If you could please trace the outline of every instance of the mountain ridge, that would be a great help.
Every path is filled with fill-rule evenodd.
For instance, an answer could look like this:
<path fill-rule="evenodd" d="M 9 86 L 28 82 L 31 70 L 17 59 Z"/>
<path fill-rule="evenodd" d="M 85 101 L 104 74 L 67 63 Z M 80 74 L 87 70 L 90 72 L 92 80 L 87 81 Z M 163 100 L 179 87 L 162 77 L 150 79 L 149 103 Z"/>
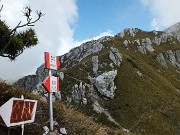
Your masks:
<path fill-rule="evenodd" d="M 152 31 L 148 32 L 135 28 L 128 28 L 112 37 L 104 37 L 98 40 L 94 40 L 84 43 L 80 46 L 72 49 L 67 53 L 58 58 L 61 62 L 61 66 L 58 72 L 53 72 L 54 76 L 59 76 L 63 79 L 61 83 L 61 93 L 54 94 L 54 100 L 59 99 L 65 102 L 68 106 L 73 107 L 91 117 L 96 121 L 102 124 L 113 128 L 117 126 L 116 122 L 129 131 L 139 134 L 179 134 L 180 132 L 179 125 L 180 121 L 179 117 L 180 111 L 178 107 L 180 104 L 179 98 L 180 68 L 180 42 L 172 33 L 168 33 L 161 31 Z M 47 75 L 48 77 L 48 71 L 44 72 L 44 67 L 42 64 L 36 72 L 36 76 L 20 80 L 14 84 L 19 87 L 23 87 L 37 94 L 41 94 L 46 97 L 47 95 L 40 84 Z M 29 80 L 32 81 L 38 79 L 37 83 L 33 89 L 26 87 Z M 110 121 L 110 117 L 114 119 L 115 122 Z"/>

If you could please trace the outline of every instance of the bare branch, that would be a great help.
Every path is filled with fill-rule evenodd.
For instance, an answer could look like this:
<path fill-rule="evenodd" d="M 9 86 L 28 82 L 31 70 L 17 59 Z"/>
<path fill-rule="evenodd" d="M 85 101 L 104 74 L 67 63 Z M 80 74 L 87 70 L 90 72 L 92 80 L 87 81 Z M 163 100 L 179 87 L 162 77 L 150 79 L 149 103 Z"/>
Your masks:
<path fill-rule="evenodd" d="M 0 13 L 1 12 L 3 8 L 3 4 L 0 9 Z"/>
<path fill-rule="evenodd" d="M 22 21 L 20 21 L 20 22 L 15 28 L 11 30 L 10 35 L 14 32 L 16 32 L 17 29 L 22 27 L 29 26 L 34 26 L 35 23 L 40 20 L 41 17 L 45 15 L 46 14 L 44 14 L 40 11 L 36 11 L 37 16 L 38 14 L 37 20 L 36 18 L 33 22 L 31 16 L 32 11 L 30 7 L 31 6 L 27 7 L 23 10 L 25 11 L 22 11 L 24 15 L 27 19 L 27 22 L 24 24 L 20 25 Z"/>

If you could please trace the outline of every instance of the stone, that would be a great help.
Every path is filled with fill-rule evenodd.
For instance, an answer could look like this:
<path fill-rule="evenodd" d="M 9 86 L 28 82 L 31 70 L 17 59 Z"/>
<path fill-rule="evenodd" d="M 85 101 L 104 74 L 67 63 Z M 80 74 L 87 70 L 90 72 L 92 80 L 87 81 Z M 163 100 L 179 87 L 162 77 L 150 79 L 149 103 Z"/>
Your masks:
<path fill-rule="evenodd" d="M 83 83 L 81 81 L 78 87 L 78 84 L 75 84 L 72 88 L 72 99 L 76 101 L 82 101 L 85 96 L 85 85 L 81 84 Z"/>
<path fill-rule="evenodd" d="M 161 53 L 157 55 L 156 59 L 162 66 L 167 67 L 167 64 L 164 57 L 162 53 Z"/>
<path fill-rule="evenodd" d="M 158 45 L 162 44 L 161 43 L 161 38 L 156 37 L 151 41 Z"/>
<path fill-rule="evenodd" d="M 60 134 L 62 135 L 66 135 L 67 133 L 66 129 L 64 128 L 60 128 Z"/>
<path fill-rule="evenodd" d="M 140 46 L 141 44 L 139 40 L 140 39 L 136 39 L 135 41 L 134 39 L 134 43 L 135 43 Z"/>
<path fill-rule="evenodd" d="M 122 54 L 118 52 L 120 51 L 116 48 L 111 47 L 110 54 L 109 52 L 109 57 L 114 63 L 116 65 L 120 66 L 120 65 L 122 61 Z"/>
<path fill-rule="evenodd" d="M 62 72 L 58 72 L 58 75 L 61 81 L 63 81 L 64 77 L 64 73 Z"/>
<path fill-rule="evenodd" d="M 128 42 L 129 41 L 125 40 L 123 42 L 124 47 L 127 48 L 128 48 Z"/>
<path fill-rule="evenodd" d="M 151 40 L 148 38 L 144 38 L 146 39 L 142 39 L 142 43 L 141 44 L 145 47 L 147 51 L 153 52 L 154 50 L 151 44 L 152 44 Z"/>
<path fill-rule="evenodd" d="M 135 36 L 138 31 L 138 29 L 136 28 L 126 28 L 125 30 L 124 28 L 124 33 L 126 33 L 130 36 L 135 37 Z"/>
<path fill-rule="evenodd" d="M 141 53 L 146 54 L 146 50 L 144 46 L 140 45 L 138 46 L 137 47 L 137 48 Z"/>
<path fill-rule="evenodd" d="M 169 50 L 165 52 L 164 55 L 166 60 L 169 61 L 174 67 L 176 64 L 176 60 L 175 55 L 172 50 Z"/>
<path fill-rule="evenodd" d="M 158 31 L 153 30 L 152 33 L 153 31 L 154 35 L 157 35 L 158 33 Z"/>
<path fill-rule="evenodd" d="M 175 53 L 176 59 L 179 64 L 180 62 L 180 50 L 176 50 Z"/>
<path fill-rule="evenodd" d="M 83 105 L 87 105 L 87 98 L 82 98 L 82 101 Z"/>
<path fill-rule="evenodd" d="M 93 70 L 93 74 L 95 74 L 96 76 L 98 69 L 98 64 L 99 60 L 98 62 L 98 56 L 93 56 L 92 59 Z"/>
<path fill-rule="evenodd" d="M 114 84 L 114 79 L 117 74 L 117 70 L 113 71 L 106 72 L 100 75 L 95 79 L 95 83 L 94 84 L 96 87 L 99 93 L 106 98 L 111 99 L 115 98 L 114 97 L 114 92 L 116 88 Z"/>
<path fill-rule="evenodd" d="M 43 127 L 43 128 L 45 135 L 47 135 L 49 132 L 49 128 L 46 126 Z"/>

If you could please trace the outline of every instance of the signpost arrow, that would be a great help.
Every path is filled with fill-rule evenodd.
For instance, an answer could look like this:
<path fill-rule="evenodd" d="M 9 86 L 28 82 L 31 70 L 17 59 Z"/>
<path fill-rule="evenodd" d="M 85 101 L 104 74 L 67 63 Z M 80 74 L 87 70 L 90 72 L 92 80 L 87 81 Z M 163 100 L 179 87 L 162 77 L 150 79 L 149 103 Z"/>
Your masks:
<path fill-rule="evenodd" d="M 37 106 L 37 100 L 32 100 L 26 99 L 16 98 L 12 97 L 14 98 L 9 99 L 5 104 L 0 107 L 0 115 L 5 125 L 6 126 L 8 127 L 13 126 L 20 125 L 28 123 L 30 123 L 34 122 L 35 118 L 35 114 Z"/>
<path fill-rule="evenodd" d="M 49 76 L 47 77 L 46 78 L 43 82 L 43 84 L 44 88 L 48 91 L 46 92 L 59 92 L 60 91 L 59 86 L 59 77 Z"/>

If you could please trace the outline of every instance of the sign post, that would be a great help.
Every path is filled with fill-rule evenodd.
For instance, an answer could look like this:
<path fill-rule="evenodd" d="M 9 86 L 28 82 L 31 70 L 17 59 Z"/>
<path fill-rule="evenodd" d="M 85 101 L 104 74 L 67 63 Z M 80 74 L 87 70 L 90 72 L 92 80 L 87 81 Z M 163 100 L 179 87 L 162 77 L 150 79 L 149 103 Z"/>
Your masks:
<path fill-rule="evenodd" d="M 49 70 L 49 76 L 45 78 L 44 82 L 43 80 L 43 85 L 47 92 L 48 92 L 48 96 L 49 110 L 49 118 L 50 126 L 50 130 L 53 131 L 53 111 L 52 96 L 52 92 L 59 92 L 59 78 L 57 77 L 52 76 L 51 70 L 57 70 L 60 65 L 60 63 L 57 57 L 51 56 L 50 53 L 46 52 L 44 53 L 45 55 L 45 68 Z"/>

